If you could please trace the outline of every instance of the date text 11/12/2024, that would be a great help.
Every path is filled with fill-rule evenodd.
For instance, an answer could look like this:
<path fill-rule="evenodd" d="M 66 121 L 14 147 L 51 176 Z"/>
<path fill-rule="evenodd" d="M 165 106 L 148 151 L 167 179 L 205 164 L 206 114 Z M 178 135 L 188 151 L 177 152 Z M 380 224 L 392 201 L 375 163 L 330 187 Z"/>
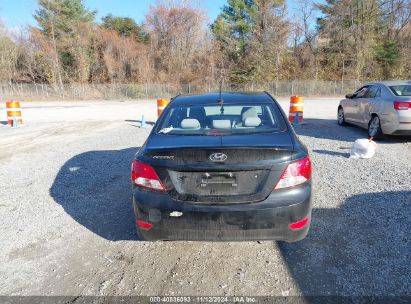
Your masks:
<path fill-rule="evenodd" d="M 158 296 L 156 297 L 150 297 L 150 302 L 153 303 L 253 303 L 257 302 L 257 299 L 253 297 L 241 296 L 234 296 L 230 297 L 226 296 L 198 296 L 194 297 L 184 296 Z"/>

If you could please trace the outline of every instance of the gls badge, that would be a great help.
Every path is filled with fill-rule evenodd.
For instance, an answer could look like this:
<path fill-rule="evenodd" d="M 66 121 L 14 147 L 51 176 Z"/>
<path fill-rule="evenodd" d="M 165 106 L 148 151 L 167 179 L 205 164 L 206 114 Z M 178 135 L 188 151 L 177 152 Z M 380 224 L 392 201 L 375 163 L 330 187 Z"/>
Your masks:
<path fill-rule="evenodd" d="M 223 153 L 215 153 L 211 154 L 209 158 L 210 158 L 211 161 L 216 162 L 223 162 L 227 159 L 227 155 Z"/>

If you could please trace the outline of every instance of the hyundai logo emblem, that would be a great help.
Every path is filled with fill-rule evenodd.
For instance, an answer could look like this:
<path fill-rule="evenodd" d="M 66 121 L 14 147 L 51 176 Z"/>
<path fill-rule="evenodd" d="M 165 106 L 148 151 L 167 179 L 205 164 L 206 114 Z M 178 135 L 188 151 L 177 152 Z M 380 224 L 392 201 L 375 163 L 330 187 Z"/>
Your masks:
<path fill-rule="evenodd" d="M 227 155 L 223 153 L 215 153 L 211 154 L 209 158 L 210 158 L 211 161 L 218 162 L 223 162 L 227 159 Z"/>

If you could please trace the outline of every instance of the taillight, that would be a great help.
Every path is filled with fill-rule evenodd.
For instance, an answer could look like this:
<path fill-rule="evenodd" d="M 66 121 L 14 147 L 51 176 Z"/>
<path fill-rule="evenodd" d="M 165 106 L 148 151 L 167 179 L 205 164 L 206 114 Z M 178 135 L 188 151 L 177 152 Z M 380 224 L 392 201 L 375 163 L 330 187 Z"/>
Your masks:
<path fill-rule="evenodd" d="M 293 187 L 302 184 L 311 179 L 311 173 L 312 171 L 310 158 L 308 156 L 293 163 L 288 164 L 288 165 L 274 189 L 276 190 Z"/>
<path fill-rule="evenodd" d="M 395 101 L 394 102 L 394 109 L 399 110 L 409 110 L 407 109 L 411 108 L 411 102 Z"/>
<path fill-rule="evenodd" d="M 139 186 L 150 189 L 162 191 L 166 191 L 157 174 L 154 169 L 150 166 L 137 160 L 133 160 L 131 168 L 131 178 L 132 182 Z"/>

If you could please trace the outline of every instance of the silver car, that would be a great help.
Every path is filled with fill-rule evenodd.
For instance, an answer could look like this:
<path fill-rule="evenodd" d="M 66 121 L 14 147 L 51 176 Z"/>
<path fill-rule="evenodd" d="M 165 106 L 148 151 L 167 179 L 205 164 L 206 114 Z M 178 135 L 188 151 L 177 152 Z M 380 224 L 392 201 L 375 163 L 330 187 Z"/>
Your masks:
<path fill-rule="evenodd" d="M 352 94 L 348 94 L 345 99 L 341 100 L 339 104 L 337 121 L 339 125 L 352 124 L 368 129 L 369 136 L 375 139 L 381 139 L 386 135 L 411 135 L 411 80 L 405 81 L 390 81 L 369 83 L 362 87 Z"/>

